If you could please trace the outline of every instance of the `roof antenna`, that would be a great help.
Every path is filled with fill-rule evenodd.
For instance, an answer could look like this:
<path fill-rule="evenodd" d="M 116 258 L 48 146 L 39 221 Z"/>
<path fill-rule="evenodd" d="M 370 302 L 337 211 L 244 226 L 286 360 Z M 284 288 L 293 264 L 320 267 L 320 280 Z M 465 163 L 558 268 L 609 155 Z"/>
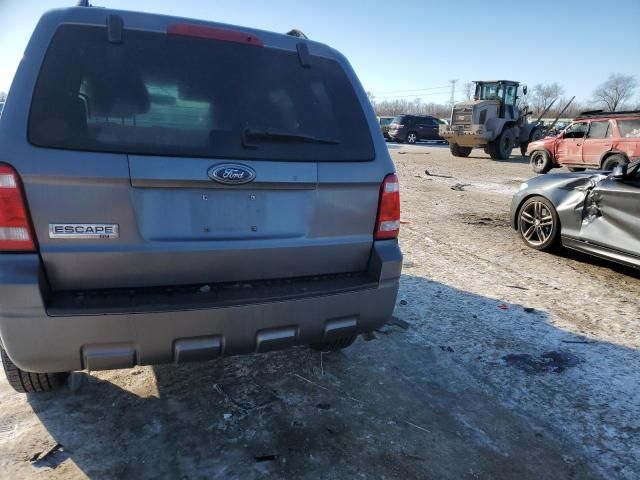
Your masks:
<path fill-rule="evenodd" d="M 77 2 L 77 6 L 80 7 L 89 7 L 93 6 L 89 3 L 89 0 L 80 0 Z"/>

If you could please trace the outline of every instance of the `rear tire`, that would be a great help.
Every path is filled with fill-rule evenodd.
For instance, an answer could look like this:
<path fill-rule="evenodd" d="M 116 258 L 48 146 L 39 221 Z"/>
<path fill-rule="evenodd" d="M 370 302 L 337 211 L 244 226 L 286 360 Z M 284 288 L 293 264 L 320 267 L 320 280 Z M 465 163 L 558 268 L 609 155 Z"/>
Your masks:
<path fill-rule="evenodd" d="M 36 393 L 53 391 L 60 388 L 65 385 L 69 374 L 68 372 L 54 373 L 33 373 L 22 370 L 13 363 L 4 349 L 0 348 L 0 353 L 6 377 L 11 387 L 16 391 L 20 393 Z"/>
<path fill-rule="evenodd" d="M 608 171 L 613 170 L 616 166 L 629 163 L 629 160 L 624 156 L 620 154 L 613 154 L 605 159 L 602 165 L 602 169 Z"/>
<path fill-rule="evenodd" d="M 456 157 L 468 157 L 472 151 L 472 147 L 464 147 L 454 143 L 451 143 L 449 146 L 451 154 Z"/>
<path fill-rule="evenodd" d="M 515 136 L 512 128 L 506 128 L 498 137 L 495 141 L 489 143 L 487 147 L 491 158 L 495 160 L 505 160 L 509 158 L 513 149 L 515 138 Z"/>
<path fill-rule="evenodd" d="M 552 167 L 552 162 L 549 153 L 543 150 L 537 150 L 532 153 L 530 159 L 530 164 L 534 172 L 540 174 L 544 174 L 548 172 Z"/>
<path fill-rule="evenodd" d="M 341 338 L 331 342 L 327 342 L 312 344 L 310 346 L 312 349 L 323 352 L 328 352 L 341 350 L 349 347 L 356 341 L 357 335 Z"/>
<path fill-rule="evenodd" d="M 406 139 L 407 143 L 412 145 L 416 143 L 418 139 L 417 133 L 412 131 L 410 132 L 408 132 L 407 135 Z"/>

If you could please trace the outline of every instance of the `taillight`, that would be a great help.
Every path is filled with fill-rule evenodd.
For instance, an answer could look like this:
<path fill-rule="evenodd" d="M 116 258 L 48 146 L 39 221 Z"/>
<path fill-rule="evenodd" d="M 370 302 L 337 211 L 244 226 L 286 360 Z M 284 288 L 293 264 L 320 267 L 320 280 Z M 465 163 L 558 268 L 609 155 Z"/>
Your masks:
<path fill-rule="evenodd" d="M 381 186 L 378 211 L 374 236 L 376 240 L 397 238 L 400 226 L 400 206 L 399 183 L 397 176 L 394 173 L 386 176 Z"/>
<path fill-rule="evenodd" d="M 35 251 L 35 242 L 29 219 L 19 176 L 12 167 L 5 165 L 0 165 L 0 251 Z"/>

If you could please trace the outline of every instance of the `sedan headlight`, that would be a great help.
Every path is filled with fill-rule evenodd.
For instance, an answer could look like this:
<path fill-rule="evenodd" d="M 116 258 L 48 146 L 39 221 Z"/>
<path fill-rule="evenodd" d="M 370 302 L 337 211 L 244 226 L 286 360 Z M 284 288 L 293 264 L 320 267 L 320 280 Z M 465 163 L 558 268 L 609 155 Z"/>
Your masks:
<path fill-rule="evenodd" d="M 527 188 L 528 188 L 528 183 L 524 182 L 520 184 L 519 190 L 521 191 Z"/>

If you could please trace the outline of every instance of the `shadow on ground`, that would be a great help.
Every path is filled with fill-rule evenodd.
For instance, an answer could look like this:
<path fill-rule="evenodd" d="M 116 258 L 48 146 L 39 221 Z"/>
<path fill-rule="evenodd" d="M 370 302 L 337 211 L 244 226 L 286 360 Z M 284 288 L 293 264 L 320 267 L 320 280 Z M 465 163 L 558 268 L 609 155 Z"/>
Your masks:
<path fill-rule="evenodd" d="M 397 317 L 367 340 L 360 339 L 345 352 L 322 354 L 303 348 L 263 355 L 236 357 L 202 364 L 168 365 L 112 373 L 115 383 L 84 374 L 84 384 L 76 392 L 29 396 L 29 401 L 38 418 L 61 447 L 36 466 L 54 470 L 69 460 L 90 478 L 352 478 L 529 479 L 594 478 L 589 466 L 556 434 L 532 427 L 530 421 L 515 413 L 496 398 L 495 392 L 478 382 L 456 352 L 466 347 L 453 337 L 457 344 L 433 345 L 428 339 L 429 324 L 436 326 L 443 315 L 459 315 L 460 329 L 469 321 L 483 322 L 483 310 L 500 311 L 503 302 L 458 290 L 423 278 L 404 276 L 413 295 L 439 293 L 432 310 L 404 314 L 407 292 L 401 292 Z M 549 376 L 563 375 L 586 360 L 567 351 L 531 353 L 506 348 L 497 366 L 544 383 Z M 542 335 L 553 335 L 555 328 L 548 323 L 544 312 L 529 313 L 523 306 L 510 305 L 514 322 L 537 323 Z M 425 318 L 427 341 L 411 334 Z M 504 344 L 518 345 L 516 328 Z M 475 319 L 466 316 L 473 311 L 479 312 Z"/>

